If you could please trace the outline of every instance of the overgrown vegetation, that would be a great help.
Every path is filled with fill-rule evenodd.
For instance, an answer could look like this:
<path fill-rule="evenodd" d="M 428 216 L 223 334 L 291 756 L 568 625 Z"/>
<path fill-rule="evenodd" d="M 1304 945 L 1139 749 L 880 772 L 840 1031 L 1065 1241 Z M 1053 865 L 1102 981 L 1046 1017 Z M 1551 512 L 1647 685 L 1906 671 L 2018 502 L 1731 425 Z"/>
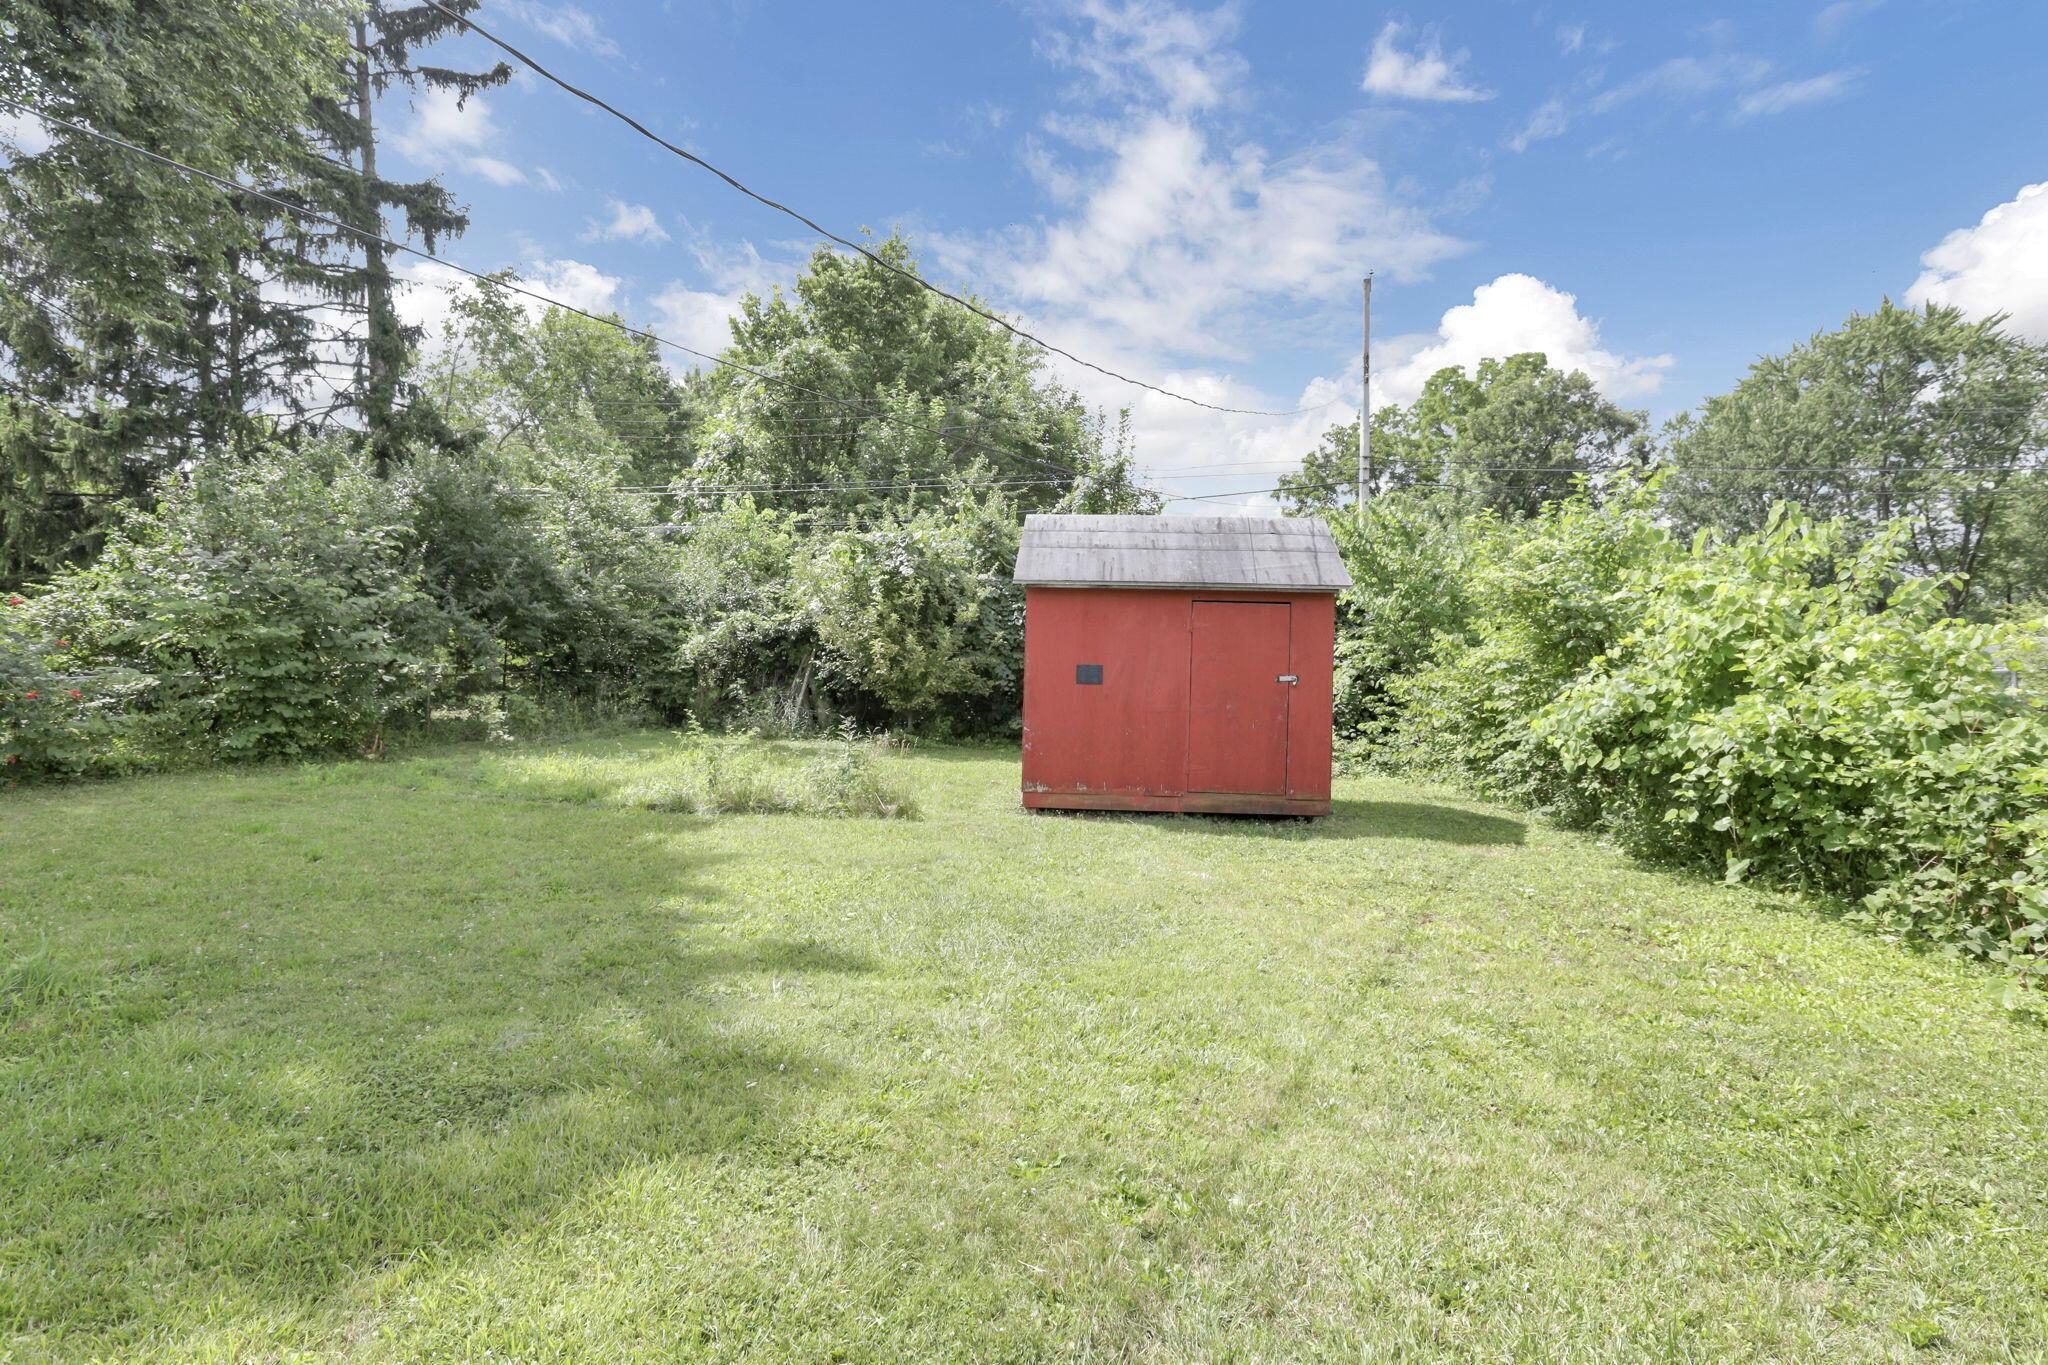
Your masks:
<path fill-rule="evenodd" d="M 1816 524 L 1781 509 L 1761 532 L 1660 563 L 1628 586 L 1639 619 L 1530 719 L 1530 734 L 1557 754 L 1580 804 L 1632 846 L 1740 877 L 1752 874 L 1854 900 L 1859 918 L 2048 976 L 2048 736 L 2039 696 L 2013 691 L 1999 665 L 2040 628 L 1966 623 L 1943 615 L 1944 582 L 1901 575 L 1911 529 L 1901 526 L 1859 545 L 1840 522 Z"/>
<path fill-rule="evenodd" d="M 378 749 L 386 732 L 446 710 L 490 714 L 513 731 L 525 715 L 582 707 L 792 734 L 823 733 L 843 721 L 940 733 L 1014 732 L 1023 604 L 1008 575 L 1022 513 L 1036 507 L 1118 511 L 1154 505 L 1133 481 L 1128 450 L 1061 393 L 1034 380 L 1037 359 L 978 318 L 939 310 L 922 291 L 848 276 L 853 267 L 822 252 L 794 298 L 758 306 L 746 334 L 850 371 L 889 334 L 920 324 L 957 339 L 976 385 L 1003 385 L 999 393 L 950 398 L 949 370 L 854 376 L 873 406 L 845 416 L 794 494 L 773 507 L 731 490 L 791 477 L 776 410 L 751 388 L 674 381 L 642 342 L 557 309 L 534 314 L 487 288 L 460 301 L 430 363 L 442 415 L 462 434 L 446 447 L 424 446 L 385 478 L 373 453 L 348 436 L 272 443 L 191 467 L 113 525 L 99 554 L 14 595 L 7 640 L 14 683 L 5 738 L 22 776 L 125 770 L 191 759 L 269 758 Z M 963 465 L 949 435 L 902 444 L 956 401 L 1000 401 L 1012 416 L 1033 408 L 1031 456 L 1004 472 L 990 458 L 1023 448 L 991 417 L 953 424 L 982 432 Z M 57 723 L 43 678 L 122 677 L 93 691 L 92 724 Z M 681 424 L 652 450 L 637 411 L 682 412 Z"/>
<path fill-rule="evenodd" d="M 1688 548 L 1666 533 L 1649 490 L 1556 500 L 1525 522 L 1466 522 L 1459 547 L 1462 593 L 1435 590 L 1443 559 L 1377 555 L 1353 595 L 1341 715 L 1368 717 L 1349 731 L 1353 758 L 1441 776 L 1612 836 L 1646 857 L 1684 862 L 1728 879 L 1759 878 L 1848 902 L 1851 915 L 1882 929 L 1998 961 L 2036 978 L 2048 975 L 2048 728 L 2035 661 L 2047 632 L 2041 621 L 1974 623 L 1947 615 L 1948 584 L 1907 574 L 1907 526 L 1867 539 L 1842 522 L 1819 523 L 1783 506 L 1758 534 L 1722 538 L 1703 532 Z M 1430 525 L 1431 511 L 1393 499 L 1369 512 L 1366 526 Z"/>
<path fill-rule="evenodd" d="M 751 736 L 721 738 L 694 729 L 682 736 L 679 745 L 655 762 L 574 754 L 542 760 L 506 760 L 497 783 L 522 794 L 549 794 L 561 799 L 708 816 L 739 814 L 799 814 L 838 818 L 915 819 L 919 806 L 905 781 L 886 758 L 893 742 L 886 736 L 862 738 L 849 733 L 827 740 L 806 741 L 796 750 Z"/>
<path fill-rule="evenodd" d="M 2041 657 L 2048 630 L 2037 526 L 2048 497 L 2048 349 L 1950 310 L 1885 307 L 1780 357 L 1766 357 L 1733 393 L 1674 423 L 1653 459 L 1643 418 L 1607 410 L 1527 356 L 1436 379 L 1414 407 L 1375 414 L 1376 497 L 1358 510 L 1342 477 L 1356 453 L 1356 429 L 1332 431 L 1286 494 L 1295 506 L 1330 513 L 1357 586 L 1340 602 L 1338 738 L 1354 762 L 1435 775 L 1609 835 L 1643 856 L 1808 890 L 1885 932 L 2004 963 L 2024 982 L 2048 976 L 2048 727 Z"/>

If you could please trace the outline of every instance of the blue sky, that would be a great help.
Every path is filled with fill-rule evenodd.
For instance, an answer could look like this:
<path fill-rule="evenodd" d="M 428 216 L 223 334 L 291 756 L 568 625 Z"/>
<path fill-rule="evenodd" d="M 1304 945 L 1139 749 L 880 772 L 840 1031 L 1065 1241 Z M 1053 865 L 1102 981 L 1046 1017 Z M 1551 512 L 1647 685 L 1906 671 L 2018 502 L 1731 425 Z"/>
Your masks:
<path fill-rule="evenodd" d="M 2048 75 L 2048 4 L 2019 0 L 1811 0 L 1709 6 L 1487 2 L 1414 6 L 1045 0 L 1041 3 L 776 4 L 763 0 L 486 0 L 479 19 L 665 133 L 839 231 L 904 229 L 935 278 L 966 286 L 1076 353 L 1231 406 L 1312 410 L 1284 419 L 1225 418 L 1071 370 L 1061 375 L 1102 407 L 1133 406 L 1142 463 L 1170 486 L 1213 493 L 1257 489 L 1357 404 L 1358 276 L 1375 270 L 1375 402 L 1405 399 L 1435 365 L 1533 347 L 1591 374 L 1615 399 L 1665 417 L 1733 384 L 1750 361 L 1893 296 L 2012 311 L 2016 326 L 2048 340 L 2048 187 Z M 790 279 L 810 246 L 802 230 L 551 87 L 525 78 L 464 109 L 391 95 L 383 112 L 403 170 L 440 174 L 472 205 L 473 227 L 447 253 L 480 269 L 510 264 L 571 301 L 608 307 L 689 344 L 715 350 L 736 297 Z"/>

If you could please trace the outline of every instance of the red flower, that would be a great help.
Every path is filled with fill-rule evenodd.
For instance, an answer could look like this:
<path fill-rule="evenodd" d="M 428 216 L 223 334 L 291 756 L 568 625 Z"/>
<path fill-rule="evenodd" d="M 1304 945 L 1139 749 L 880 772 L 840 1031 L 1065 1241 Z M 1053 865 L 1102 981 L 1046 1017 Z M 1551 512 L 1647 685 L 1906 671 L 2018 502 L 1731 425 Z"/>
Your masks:
<path fill-rule="evenodd" d="M 69 642 L 66 638 L 59 638 L 56 643 L 61 647 L 68 647 Z"/>
<path fill-rule="evenodd" d="M 24 599 L 16 595 L 10 595 L 8 599 L 8 605 L 15 606 L 23 605 Z"/>
<path fill-rule="evenodd" d="M 36 691 L 29 691 L 25 693 L 25 699 L 35 700 L 40 694 Z"/>
<path fill-rule="evenodd" d="M 82 691 L 75 689 L 70 689 L 68 694 L 71 698 L 76 699 L 82 698 Z"/>
<path fill-rule="evenodd" d="M 6 757 L 5 762 L 9 766 L 19 763 L 19 756 L 11 754 Z"/>

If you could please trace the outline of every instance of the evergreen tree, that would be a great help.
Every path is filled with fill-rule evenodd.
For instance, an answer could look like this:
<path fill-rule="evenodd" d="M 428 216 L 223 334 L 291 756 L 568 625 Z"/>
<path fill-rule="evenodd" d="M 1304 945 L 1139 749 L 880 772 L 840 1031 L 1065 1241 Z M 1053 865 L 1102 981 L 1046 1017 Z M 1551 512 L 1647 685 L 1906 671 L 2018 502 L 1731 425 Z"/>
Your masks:
<path fill-rule="evenodd" d="M 389 6 L 381 0 L 368 0 L 353 13 L 338 89 L 312 103 L 312 125 L 332 155 L 309 165 L 306 205 L 349 225 L 353 232 L 299 224 L 293 243 L 315 293 L 351 320 L 343 350 L 353 361 L 353 373 L 335 389 L 335 407 L 354 411 L 362 422 L 379 473 L 387 473 L 409 442 L 420 437 L 446 437 L 445 429 L 406 379 L 407 356 L 416 337 L 398 318 L 389 250 L 378 239 L 388 238 L 385 210 L 395 210 L 405 237 L 417 237 L 427 249 L 467 228 L 467 217 L 447 189 L 434 180 L 403 182 L 384 178 L 379 167 L 378 100 L 395 85 L 413 92 L 452 92 L 459 104 L 510 79 L 510 67 L 502 62 L 476 73 L 420 61 L 419 51 L 463 28 L 459 20 L 441 9 L 423 5 Z M 447 0 L 446 11 L 473 13 L 481 0 Z"/>
<path fill-rule="evenodd" d="M 272 424 L 266 410 L 290 413 L 295 384 L 313 362 L 311 325 L 275 288 L 300 271 L 285 241 L 293 230 L 254 203 L 90 136 L 30 120 L 0 175 L 0 361 L 7 373 L 0 422 L 0 564 L 12 579 L 39 573 L 90 551 L 103 510 L 146 497 L 159 476 L 207 451 L 242 447 Z M 166 0 L 21 0 L 0 16 L 0 94 L 26 106 L 245 184 L 266 188 L 292 183 L 315 151 L 304 131 L 309 102 L 335 87 L 346 50 L 345 14 L 336 0 L 288 0 L 262 7 L 177 4 Z"/>

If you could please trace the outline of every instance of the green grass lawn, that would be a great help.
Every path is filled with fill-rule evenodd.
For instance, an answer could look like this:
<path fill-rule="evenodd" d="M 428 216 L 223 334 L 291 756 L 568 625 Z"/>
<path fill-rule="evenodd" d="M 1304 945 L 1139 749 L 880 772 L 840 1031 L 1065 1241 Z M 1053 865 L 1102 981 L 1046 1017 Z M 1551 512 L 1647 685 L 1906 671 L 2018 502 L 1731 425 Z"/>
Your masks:
<path fill-rule="evenodd" d="M 1996 1007 L 1992 973 L 1893 946 L 1786 902 L 1638 868 L 1593 843 L 1438 791 L 1371 779 L 1340 782 L 1336 816 L 1316 824 L 1023 814 L 1014 752 L 962 748 L 890 760 L 917 793 L 916 821 L 659 814 L 614 799 L 674 762 L 674 740 L 646 734 L 561 747 L 446 749 L 399 761 L 159 778 L 8 795 L 0 863 L 0 1357 L 903 1360 L 2043 1359 L 2048 1334 L 2048 1030 Z"/>

